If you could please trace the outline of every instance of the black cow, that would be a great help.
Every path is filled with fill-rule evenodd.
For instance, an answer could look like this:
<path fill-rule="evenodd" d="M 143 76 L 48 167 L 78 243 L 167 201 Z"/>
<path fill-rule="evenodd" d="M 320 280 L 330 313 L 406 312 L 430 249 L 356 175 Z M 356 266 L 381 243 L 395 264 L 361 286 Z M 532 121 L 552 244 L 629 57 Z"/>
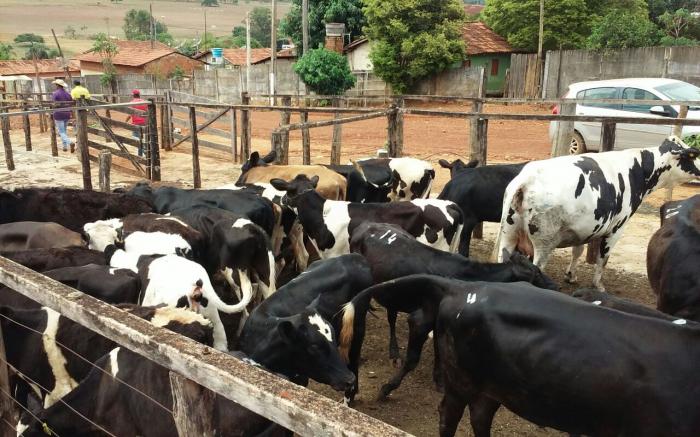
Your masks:
<path fill-rule="evenodd" d="M 460 255 L 446 252 L 424 245 L 400 228 L 389 224 L 364 223 L 353 231 L 350 246 L 352 252 L 363 254 L 371 267 L 374 283 L 379 283 L 418 273 L 435 275 L 469 281 L 506 282 L 526 281 L 538 287 L 555 290 L 559 289 L 558 285 L 525 257 L 515 253 L 508 262 L 492 264 L 472 261 Z M 406 360 L 391 381 L 383 386 L 380 393 L 380 398 L 384 398 L 399 386 L 404 377 L 418 365 L 423 345 L 433 327 L 434 320 L 426 320 L 420 311 L 409 316 L 409 341 L 406 354 Z M 392 301 L 379 301 L 386 308 L 390 329 L 389 355 L 394 362 L 400 357 L 395 328 L 398 309 L 403 303 Z M 439 359 L 436 351 L 435 372 L 434 377 L 436 383 L 440 384 L 438 369 Z"/>
<path fill-rule="evenodd" d="M 674 316 L 700 321 L 700 271 L 697 267 L 700 260 L 700 195 L 696 195 L 686 200 L 664 205 L 663 225 L 654 234 L 650 240 L 647 252 L 647 271 L 652 289 L 658 296 L 657 309 Z"/>
<path fill-rule="evenodd" d="M 675 322 L 637 315 L 592 305 L 557 292 L 540 289 L 526 283 L 498 283 L 466 282 L 426 275 L 414 275 L 375 286 L 355 297 L 345 313 L 341 341 L 348 342 L 353 339 L 352 327 L 362 325 L 371 298 L 387 299 L 394 295 L 401 296 L 405 311 L 421 309 L 436 319 L 435 337 L 440 352 L 445 391 L 440 407 L 440 436 L 453 436 L 465 408 L 469 406 L 471 424 L 476 437 L 489 436 L 493 417 L 501 404 L 518 415 L 540 426 L 552 427 L 572 434 L 607 436 L 695 436 L 700 434 L 700 416 L 694 413 L 700 409 L 700 381 L 697 377 L 697 363 L 700 358 L 700 328 L 683 320 Z"/>
<path fill-rule="evenodd" d="M 295 382 L 306 385 L 309 378 L 331 386 L 337 390 L 346 390 L 346 402 L 352 400 L 358 389 L 356 376 L 359 363 L 359 349 L 348 347 L 346 356 L 349 362 L 350 371 L 337 351 L 337 339 L 335 333 L 339 332 L 341 320 L 338 314 L 345 303 L 358 293 L 372 284 L 371 272 L 366 261 L 361 255 L 350 254 L 328 260 L 315 262 L 306 271 L 283 287 L 253 310 L 243 329 L 240 339 L 239 348 L 254 360 L 272 371 L 285 375 Z"/>
<path fill-rule="evenodd" d="M 91 364 L 117 346 L 114 342 L 46 307 L 31 309 L 16 309 L 0 305 L 0 322 L 6 347 L 7 361 L 23 375 L 13 374 L 11 380 L 11 388 L 17 400 L 23 405 L 28 405 L 28 396 L 33 396 L 48 407 L 76 387 L 92 368 Z M 161 325 L 174 317 L 190 317 L 184 310 L 176 310 L 166 307 L 143 307 L 124 303 L 120 308 L 142 318 Z M 44 387 L 48 392 L 39 388 Z"/>
<path fill-rule="evenodd" d="M 476 160 L 465 165 L 460 159 L 450 163 L 444 160 L 439 160 L 440 165 L 451 170 L 451 178 L 437 198 L 454 202 L 462 209 L 464 220 L 460 241 L 459 253 L 465 256 L 469 256 L 471 236 L 474 228 L 479 222 L 500 222 L 504 195 L 507 186 L 520 172 L 526 163 L 502 165 L 489 165 L 475 168 Z"/>
<path fill-rule="evenodd" d="M 370 160 L 359 161 L 354 165 L 327 165 L 326 167 L 344 176 L 347 181 L 347 191 L 345 200 L 358 203 L 375 203 L 390 202 L 389 195 L 392 189 L 394 177 L 391 170 L 388 165 L 376 165 Z"/>
<path fill-rule="evenodd" d="M 365 204 L 326 200 L 314 190 L 318 179 L 314 177 L 310 179 L 303 175 L 299 175 L 290 182 L 274 178 L 271 183 L 275 188 L 288 192 L 283 201 L 296 210 L 300 222 L 307 236 L 314 244 L 321 258 L 328 258 L 349 253 L 349 239 L 354 229 L 365 221 L 391 223 L 402 227 L 421 241 L 443 250 L 456 251 L 462 222 L 462 215 L 458 206 L 449 201 L 430 199 L 418 199 L 406 202 L 398 202 L 386 204 Z"/>
<path fill-rule="evenodd" d="M 35 249 L 22 251 L 0 252 L 0 255 L 31 269 L 40 272 L 66 267 L 81 266 L 89 264 L 104 265 L 107 263 L 103 252 L 97 251 L 82 247 L 69 247 L 67 248 Z"/>
<path fill-rule="evenodd" d="M 13 191 L 9 191 L 0 189 L 0 223 L 7 223 L 21 221 L 54 222 L 66 227 L 71 230 L 81 232 L 84 224 L 98 220 L 122 217 L 129 214 L 153 212 L 153 206 L 149 201 L 122 194 L 112 194 L 95 191 L 64 188 L 18 188 Z"/>
<path fill-rule="evenodd" d="M 218 189 L 206 190 L 183 189 L 165 186 L 153 189 L 146 181 L 138 184 L 127 193 L 131 195 L 149 200 L 153 203 L 156 212 L 163 214 L 169 213 L 175 210 L 188 208 L 197 205 L 202 205 L 216 207 L 235 213 L 247 218 L 264 229 L 268 235 L 272 235 L 276 220 L 272 202 L 253 193 L 243 191 L 223 190 Z"/>

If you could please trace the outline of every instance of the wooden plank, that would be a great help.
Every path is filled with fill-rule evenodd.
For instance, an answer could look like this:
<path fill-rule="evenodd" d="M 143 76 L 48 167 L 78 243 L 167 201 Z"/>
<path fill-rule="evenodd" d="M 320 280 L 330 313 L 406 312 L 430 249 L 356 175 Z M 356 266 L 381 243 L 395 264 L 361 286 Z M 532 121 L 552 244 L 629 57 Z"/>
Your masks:
<path fill-rule="evenodd" d="M 11 144 L 10 129 L 10 121 L 9 117 L 3 117 L 0 121 L 0 126 L 1 124 L 3 142 L 5 157 L 6 166 L 9 171 L 13 171 L 15 168 L 13 157 L 13 153 Z M 0 114 L 3 114 L 7 112 L 6 108 L 2 107 L 2 111 L 0 111 Z"/>
<path fill-rule="evenodd" d="M 126 148 L 116 136 L 109 125 L 100 118 L 98 118 L 103 128 L 111 137 L 111 138 L 123 152 L 127 153 L 129 152 Z M 146 173 L 137 161 L 129 154 L 125 157 L 127 157 L 137 171 L 138 171 L 142 174 Z M 94 109 L 89 108 L 89 110 L 94 116 L 98 116 Z"/>
<path fill-rule="evenodd" d="M 113 136 L 119 139 L 122 143 L 137 147 L 140 145 L 140 141 L 132 137 L 128 137 L 121 135 L 115 133 Z M 94 127 L 88 126 L 88 133 L 99 136 L 104 139 L 109 140 L 113 138 L 106 131 Z"/>
<path fill-rule="evenodd" d="M 30 115 L 35 114 L 40 114 L 53 113 L 66 108 L 67 107 L 59 107 L 57 108 L 34 109 L 27 111 L 14 112 L 10 114 L 0 114 L 0 116 L 4 117 L 15 116 L 23 116 L 25 113 Z M 110 109 L 115 110 L 129 105 L 133 105 L 133 103 L 108 103 L 110 104 L 91 105 L 90 108 L 94 110 L 97 109 Z"/>
<path fill-rule="evenodd" d="M 389 157 L 395 157 L 396 149 L 396 119 L 398 110 L 393 104 L 391 110 L 387 112 L 387 149 Z"/>
<path fill-rule="evenodd" d="M 251 152 L 251 136 L 250 115 L 250 111 L 247 109 L 241 109 L 241 161 L 244 162 L 248 160 Z M 241 92 L 242 107 L 249 107 L 250 99 L 248 92 Z"/>
<path fill-rule="evenodd" d="M 289 158 L 289 132 L 282 132 L 280 152 L 282 152 L 278 154 L 278 162 L 284 164 L 288 164 Z M 291 111 L 282 110 L 280 114 L 280 126 L 284 126 L 289 124 L 291 119 Z M 283 96 L 282 99 L 282 105 L 287 107 L 291 106 L 291 96 Z"/>
<path fill-rule="evenodd" d="M 383 117 L 387 115 L 392 111 L 388 110 L 378 112 L 376 111 L 370 113 L 342 118 L 332 119 L 313 122 L 294 124 L 279 128 L 280 131 L 285 131 L 300 130 L 306 128 L 314 128 L 330 126 L 338 124 L 344 124 L 359 121 Z"/>
<path fill-rule="evenodd" d="M 90 140 L 88 140 L 89 147 L 100 151 L 105 150 L 109 151 L 113 155 L 117 157 L 121 158 L 128 161 L 130 157 L 137 161 L 141 164 L 146 165 L 146 159 L 142 157 L 134 156 L 130 153 L 115 149 L 112 147 Z M 142 172 L 136 173 L 142 175 Z"/>
<path fill-rule="evenodd" d="M 197 128 L 197 132 L 195 134 L 201 131 L 213 123 L 227 113 L 232 108 L 226 108 L 215 115 L 217 116 L 211 118 Z M 192 126 L 192 116 L 195 115 L 195 122 L 196 122 L 196 110 L 193 110 L 190 114 L 190 134 L 186 135 L 184 139 L 179 140 L 172 145 L 173 148 L 177 146 L 183 142 L 189 139 L 193 132 L 191 129 L 193 125 Z M 194 125 L 196 127 L 196 123 Z"/>
<path fill-rule="evenodd" d="M 55 122 L 52 117 L 50 118 L 49 119 L 49 129 L 50 141 L 51 155 L 55 157 L 58 156 L 58 150 L 56 134 L 56 127 Z"/>
<path fill-rule="evenodd" d="M 208 111 L 196 110 L 197 117 L 205 119 L 202 121 L 207 121 L 215 116 L 218 113 L 213 111 Z M 189 113 L 186 106 L 183 108 L 174 105 L 172 108 L 173 113 L 176 113 L 188 117 Z"/>
<path fill-rule="evenodd" d="M 100 116 L 96 114 L 90 117 L 91 120 L 100 121 L 111 126 L 117 127 L 131 131 L 137 132 L 138 131 L 143 131 L 144 129 L 143 127 L 135 125 L 129 123 L 116 120 L 104 116 Z"/>
<path fill-rule="evenodd" d="M 88 147 L 87 115 L 87 109 L 79 109 L 77 112 L 77 144 L 82 170 L 83 188 L 87 190 L 92 190 L 92 185 Z"/>
<path fill-rule="evenodd" d="M 10 387 L 9 374 L 10 370 L 7 364 L 6 349 L 2 329 L 0 326 L 0 392 L 0 418 L 10 424 L 16 424 L 19 419 L 19 413 L 12 399 L 8 396 L 12 391 Z M 3 425 L 0 429 L 0 437 L 9 437 L 18 435 L 12 428 Z"/>
<path fill-rule="evenodd" d="M 303 165 L 310 165 L 311 163 L 310 135 L 309 130 L 306 126 L 302 130 L 302 145 Z M 300 120 L 302 125 L 306 125 L 308 122 L 308 112 L 300 112 Z"/>
<path fill-rule="evenodd" d="M 216 128 L 209 126 L 201 129 L 199 132 L 212 134 L 227 138 L 231 135 L 231 132 L 226 130 Z M 189 128 L 189 120 L 185 120 L 174 118 L 172 123 L 180 127 Z"/>
<path fill-rule="evenodd" d="M 616 134 L 616 123 L 607 121 L 602 123 L 601 128 L 601 152 L 611 151 L 614 149 Z"/>
<path fill-rule="evenodd" d="M 111 152 L 107 150 L 101 150 L 98 157 L 99 165 L 99 181 L 100 191 L 105 192 L 110 192 L 110 174 L 112 158 Z"/>
<path fill-rule="evenodd" d="M 396 120 L 396 129 L 395 133 L 396 137 L 396 153 L 397 157 L 401 157 L 403 155 L 404 133 L 404 116 L 402 111 L 405 106 L 405 99 L 402 97 L 398 97 L 395 99 L 395 103 L 398 109 Z"/>
<path fill-rule="evenodd" d="M 569 150 L 574 129 L 574 123 L 571 121 L 558 121 L 557 130 L 555 140 L 552 145 L 551 157 L 563 156 L 569 154 Z M 565 116 L 569 116 L 575 113 L 576 105 L 568 103 L 560 105 L 560 113 Z"/>
<path fill-rule="evenodd" d="M 234 162 L 238 162 L 237 137 L 237 115 L 236 110 L 232 109 L 230 111 L 230 139 L 233 158 Z"/>
<path fill-rule="evenodd" d="M 179 437 L 189 437 L 212 436 L 216 435 L 213 415 L 211 413 L 215 408 L 216 394 L 193 382 L 175 372 L 170 372 L 170 382 L 173 399 L 173 416 Z"/>
<path fill-rule="evenodd" d="M 219 143 L 214 142 L 198 138 L 198 142 L 200 147 L 204 147 L 213 149 L 225 152 L 230 152 L 230 146 Z M 174 134 L 173 136 L 175 140 L 186 138 L 185 136 L 178 134 Z"/>
<path fill-rule="evenodd" d="M 266 371 L 247 364 L 234 357 L 198 343 L 166 329 L 157 327 L 145 320 L 53 280 L 0 256 L 0 282 L 25 296 L 59 312 L 66 317 L 170 370 L 174 371 L 256 413 L 264 416 L 301 435 L 308 436 L 364 436 L 368 435 L 385 437 L 409 435 L 393 427 Z"/>
<path fill-rule="evenodd" d="M 23 128 L 25 140 L 25 147 L 26 151 L 32 151 L 31 128 L 30 120 L 28 111 L 26 112 L 27 107 L 25 103 L 22 108 L 26 111 L 25 112 L 22 117 L 23 119 Z"/>
<path fill-rule="evenodd" d="M 201 178 L 199 158 L 199 145 L 198 141 L 196 113 L 194 106 L 190 107 L 190 132 L 192 152 L 193 184 L 195 189 L 201 188 Z"/>
<path fill-rule="evenodd" d="M 160 153 L 158 139 L 158 133 L 157 118 L 155 100 L 151 97 L 148 102 L 152 103 L 148 107 L 148 140 L 146 145 L 149 149 L 150 153 L 150 179 L 153 181 L 161 181 L 161 168 Z"/>

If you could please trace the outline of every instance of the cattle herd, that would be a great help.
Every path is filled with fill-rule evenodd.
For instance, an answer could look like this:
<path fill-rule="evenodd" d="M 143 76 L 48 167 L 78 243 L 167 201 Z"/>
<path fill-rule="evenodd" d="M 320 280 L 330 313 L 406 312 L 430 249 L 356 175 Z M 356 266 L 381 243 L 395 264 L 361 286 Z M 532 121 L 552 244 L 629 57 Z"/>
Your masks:
<path fill-rule="evenodd" d="M 339 166 L 289 166 L 273 164 L 275 156 L 252 153 L 236 183 L 214 189 L 190 190 L 142 183 L 110 193 L 61 188 L 0 189 L 0 255 L 165 328 L 211 346 L 304 386 L 312 379 L 344 393 L 344 402 L 350 405 L 359 391 L 358 376 L 367 313 L 375 310 L 372 301 L 385 308 L 389 324 L 387 355 L 399 366 L 394 376 L 381 387 L 379 398 L 386 398 L 419 363 L 422 348 L 433 335 L 435 386 L 444 393 L 439 409 L 439 435 L 453 436 L 466 407 L 475 436 L 489 436 L 494 415 L 501 405 L 531 422 L 575 435 L 608 436 L 700 436 L 700 381 L 695 367 L 700 359 L 700 196 L 663 205 L 660 228 L 649 242 L 647 265 L 652 288 L 658 296 L 657 311 L 604 292 L 602 271 L 626 224 L 649 192 L 699 178 L 698 152 L 671 136 L 658 147 L 562 157 L 513 165 L 478 166 L 474 163 L 439 161 L 452 178 L 436 198 L 429 196 L 436 172 L 429 163 L 411 158 L 366 159 Z M 8 288 L 0 290 L 0 320 L 11 371 L 11 393 L 22 408 L 17 435 L 92 435 L 107 431 L 118 436 L 172 436 L 178 434 L 172 414 L 173 399 L 167 370 Z M 585 243 L 600 241 L 592 286 L 567 295 L 542 270 L 555 247 L 572 247 L 572 260 L 564 278 L 576 283 L 576 265 Z M 212 413 L 217 436 L 290 435 L 286 430 L 218 395 Z M 492 262 L 478 262 L 468 257 L 473 227 L 484 221 L 501 222 Z M 408 345 L 402 358 L 396 335 L 397 313 L 408 313 Z"/>

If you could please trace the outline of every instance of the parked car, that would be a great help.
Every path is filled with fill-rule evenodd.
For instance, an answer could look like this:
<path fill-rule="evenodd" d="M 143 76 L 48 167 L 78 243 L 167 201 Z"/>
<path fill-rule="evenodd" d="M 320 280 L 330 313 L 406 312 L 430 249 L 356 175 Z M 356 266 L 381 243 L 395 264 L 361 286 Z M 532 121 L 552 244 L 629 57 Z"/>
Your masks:
<path fill-rule="evenodd" d="M 562 98 L 591 99 L 658 100 L 682 100 L 687 101 L 700 100 L 700 87 L 679 80 L 656 78 L 631 78 L 573 83 L 568 90 Z M 655 105 L 630 103 L 624 104 L 594 103 L 576 104 L 576 115 L 657 118 L 677 118 L 680 109 L 679 105 Z M 672 131 L 673 125 L 623 124 L 617 124 L 615 149 L 623 149 L 654 146 L 660 144 Z M 575 122 L 569 150 L 570 154 L 576 154 L 600 150 L 601 134 L 601 122 Z M 700 134 L 700 126 L 684 126 L 682 136 Z M 700 106 L 689 107 L 687 119 L 700 119 Z M 549 136 L 551 142 L 555 141 L 558 121 L 550 122 Z M 554 114 L 558 113 L 559 107 L 554 107 Z"/>

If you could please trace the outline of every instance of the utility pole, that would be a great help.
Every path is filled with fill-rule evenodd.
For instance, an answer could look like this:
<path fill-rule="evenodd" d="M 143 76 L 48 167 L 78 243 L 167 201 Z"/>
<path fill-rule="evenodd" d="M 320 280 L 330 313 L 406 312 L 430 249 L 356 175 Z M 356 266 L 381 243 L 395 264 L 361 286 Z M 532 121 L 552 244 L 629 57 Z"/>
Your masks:
<path fill-rule="evenodd" d="M 151 49 L 155 48 L 154 47 L 155 33 L 155 22 L 153 16 L 152 7 L 152 3 L 149 4 L 150 22 L 150 31 Z"/>
<path fill-rule="evenodd" d="M 63 63 L 65 73 L 69 80 L 69 83 L 72 83 L 72 78 L 70 72 L 69 66 L 63 54 L 62 50 L 55 33 L 54 29 L 52 27 L 51 31 L 55 42 L 59 52 L 59 54 L 62 60 L 62 65 Z"/>
<path fill-rule="evenodd" d="M 204 27 L 203 42 L 202 47 L 203 51 L 207 49 L 206 45 L 207 29 L 206 9 L 206 7 L 204 7 Z"/>
<path fill-rule="evenodd" d="M 275 105 L 276 85 L 276 63 L 277 53 L 276 49 L 277 45 L 277 0 L 272 0 L 271 23 L 271 59 L 270 82 L 270 105 Z"/>
<path fill-rule="evenodd" d="M 543 42 L 544 20 L 544 4 L 545 0 L 540 0 L 539 28 L 538 52 L 538 62 L 542 63 L 543 59 Z"/>
<path fill-rule="evenodd" d="M 307 54 L 309 47 L 308 48 L 309 41 L 309 34 L 308 11 L 309 5 L 307 0 L 302 0 L 302 50 L 303 54 Z"/>
<path fill-rule="evenodd" d="M 246 14 L 246 76 L 245 91 L 249 92 L 250 77 L 251 59 L 251 44 L 250 21 L 250 10 Z"/>

